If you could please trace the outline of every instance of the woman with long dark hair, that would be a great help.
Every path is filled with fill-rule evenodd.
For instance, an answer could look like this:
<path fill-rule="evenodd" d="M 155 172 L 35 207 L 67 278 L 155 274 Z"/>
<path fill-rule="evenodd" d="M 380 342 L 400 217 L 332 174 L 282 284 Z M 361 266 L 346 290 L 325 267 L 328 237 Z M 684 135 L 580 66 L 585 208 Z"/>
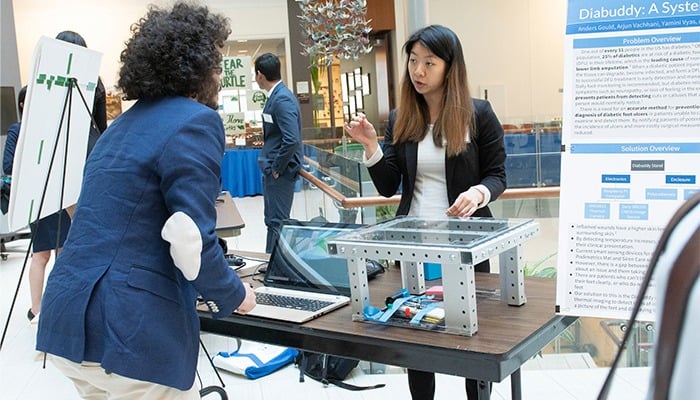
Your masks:
<path fill-rule="evenodd" d="M 416 32 L 405 42 L 406 71 L 402 81 L 398 110 L 392 111 L 384 137 L 384 144 L 380 147 L 375 129 L 362 115 L 345 124 L 346 131 L 365 148 L 365 162 L 375 185 L 380 194 L 387 197 L 393 196 L 402 187 L 401 199 L 396 214 L 433 218 L 449 216 L 468 217 L 492 217 L 487 205 L 502 193 L 506 188 L 504 131 L 488 101 L 471 98 L 461 43 L 453 31 L 441 25 L 431 25 Z M 433 399 L 435 390 L 435 378 L 432 372 L 408 370 L 408 379 L 413 400 Z M 478 386 L 476 380 L 466 379 L 466 389 L 469 400 L 478 398 Z M 476 272 L 489 272 L 488 261 L 475 266 Z"/>

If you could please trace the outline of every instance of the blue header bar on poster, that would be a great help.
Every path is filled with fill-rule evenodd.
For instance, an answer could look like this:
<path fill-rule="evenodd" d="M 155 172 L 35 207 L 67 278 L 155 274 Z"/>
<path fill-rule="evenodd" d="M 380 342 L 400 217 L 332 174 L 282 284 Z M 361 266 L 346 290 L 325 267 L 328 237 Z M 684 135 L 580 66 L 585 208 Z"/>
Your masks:
<path fill-rule="evenodd" d="M 692 32 L 688 33 L 683 33 L 656 35 L 635 35 L 620 37 L 621 36 L 603 38 L 575 39 L 573 43 L 575 49 L 588 48 L 621 47 L 629 46 L 652 45 L 691 43 L 696 43 L 700 42 L 700 32 Z"/>
<path fill-rule="evenodd" d="M 567 34 L 582 34 L 620 31 L 696 27 L 700 26 L 700 1 L 681 0 L 671 1 L 647 1 L 595 0 L 569 0 L 567 15 Z"/>
<path fill-rule="evenodd" d="M 570 146 L 570 154 L 645 154 L 649 153 L 656 154 L 696 154 L 700 153 L 700 143 L 605 143 L 597 144 L 575 143 Z"/>

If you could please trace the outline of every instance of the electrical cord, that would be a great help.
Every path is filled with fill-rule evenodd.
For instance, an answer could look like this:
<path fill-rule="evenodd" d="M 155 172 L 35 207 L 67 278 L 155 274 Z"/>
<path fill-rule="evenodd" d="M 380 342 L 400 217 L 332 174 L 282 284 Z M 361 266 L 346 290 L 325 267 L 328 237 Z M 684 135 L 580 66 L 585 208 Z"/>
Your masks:
<path fill-rule="evenodd" d="M 236 272 L 246 266 L 246 264 L 247 263 L 243 262 L 242 263 L 238 265 L 233 268 L 234 272 Z"/>
<path fill-rule="evenodd" d="M 261 262 L 265 264 L 267 264 L 269 260 L 256 258 L 245 256 L 239 256 L 239 257 L 250 261 Z"/>
<path fill-rule="evenodd" d="M 267 266 L 268 262 L 266 261 L 261 260 L 263 263 L 258 266 L 255 270 L 254 272 L 244 275 L 240 275 L 239 278 L 243 279 L 245 278 L 254 277 L 261 274 L 265 273 L 265 266 Z M 256 280 L 261 281 L 261 280 L 253 278 Z"/>

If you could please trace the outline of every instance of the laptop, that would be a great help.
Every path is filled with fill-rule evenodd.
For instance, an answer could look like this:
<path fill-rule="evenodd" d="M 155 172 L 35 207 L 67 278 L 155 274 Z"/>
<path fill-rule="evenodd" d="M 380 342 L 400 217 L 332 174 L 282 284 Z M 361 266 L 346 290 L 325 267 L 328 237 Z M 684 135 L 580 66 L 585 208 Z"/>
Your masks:
<path fill-rule="evenodd" d="M 358 224 L 350 224 L 319 222 L 307 222 L 288 220 L 283 223 L 278 240 L 272 251 L 263 281 L 264 286 L 255 289 L 257 306 L 246 315 L 255 316 L 298 323 L 304 323 L 350 303 L 350 288 L 346 258 L 327 253 L 327 240 L 337 235 L 363 226 Z M 382 272 L 372 266 L 368 261 L 372 272 L 368 272 L 368 278 Z"/>

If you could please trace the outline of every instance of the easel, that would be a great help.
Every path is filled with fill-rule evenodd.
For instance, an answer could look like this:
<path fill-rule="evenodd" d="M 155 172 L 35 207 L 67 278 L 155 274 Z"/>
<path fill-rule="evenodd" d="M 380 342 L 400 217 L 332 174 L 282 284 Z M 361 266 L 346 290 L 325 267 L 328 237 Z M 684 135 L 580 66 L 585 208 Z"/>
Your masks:
<path fill-rule="evenodd" d="M 49 164 L 49 169 L 45 181 L 37 213 L 37 219 L 36 223 L 38 228 L 39 217 L 43 208 L 47 190 L 56 157 L 59 142 L 64 121 L 66 122 L 66 145 L 64 149 L 61 187 L 59 197 L 59 204 L 62 205 L 64 198 L 65 173 L 67 162 L 67 158 L 70 128 L 70 118 L 66 118 L 66 111 L 72 110 L 72 98 L 73 88 L 77 89 L 80 96 L 93 124 L 96 124 L 87 103 L 77 84 L 77 80 L 72 77 L 68 79 L 66 95 L 57 133 L 55 137 L 54 145 Z M 0 341 L 0 350 L 2 349 L 17 298 L 28 260 L 30 255 L 36 229 L 30 235 L 29 242 L 16 287 Z M 59 226 L 56 241 L 58 243 L 60 236 L 60 220 L 61 216 L 59 213 Z"/>

